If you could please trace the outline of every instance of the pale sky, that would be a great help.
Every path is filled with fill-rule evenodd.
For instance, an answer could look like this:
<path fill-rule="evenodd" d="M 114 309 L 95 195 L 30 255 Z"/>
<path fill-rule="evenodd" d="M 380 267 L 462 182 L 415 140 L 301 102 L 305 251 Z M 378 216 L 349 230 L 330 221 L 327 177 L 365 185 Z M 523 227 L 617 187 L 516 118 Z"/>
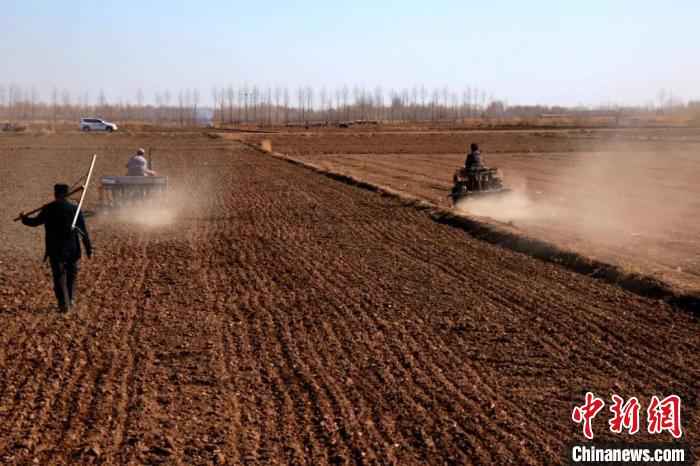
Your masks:
<path fill-rule="evenodd" d="M 338 87 L 342 84 L 401 89 L 421 85 L 462 90 L 468 86 L 477 86 L 512 104 L 642 104 L 655 99 L 661 87 L 684 99 L 700 97 L 700 0 L 646 1 L 587 0 L 583 1 L 451 0 L 414 1 L 330 0 L 237 2 L 220 0 L 193 1 L 163 0 L 79 1 L 0 0 L 0 84 L 16 83 L 26 87 L 35 86 L 46 101 L 53 86 L 69 89 L 75 95 L 87 89 L 93 102 L 101 88 L 112 102 L 120 99 L 135 101 L 139 87 L 151 102 L 156 91 L 198 88 L 205 104 L 211 102 L 211 88 L 248 83 L 264 86 L 286 85 L 293 89 L 300 85 Z"/>

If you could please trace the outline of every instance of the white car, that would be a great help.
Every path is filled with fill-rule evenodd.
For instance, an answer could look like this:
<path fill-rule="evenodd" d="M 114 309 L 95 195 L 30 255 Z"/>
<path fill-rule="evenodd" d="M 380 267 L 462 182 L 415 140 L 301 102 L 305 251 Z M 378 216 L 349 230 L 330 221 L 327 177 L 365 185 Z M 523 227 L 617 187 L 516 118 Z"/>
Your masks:
<path fill-rule="evenodd" d="M 95 118 L 80 118 L 80 127 L 81 131 L 89 132 L 90 131 L 103 131 L 112 132 L 117 130 L 118 128 L 116 124 L 101 119 Z"/>

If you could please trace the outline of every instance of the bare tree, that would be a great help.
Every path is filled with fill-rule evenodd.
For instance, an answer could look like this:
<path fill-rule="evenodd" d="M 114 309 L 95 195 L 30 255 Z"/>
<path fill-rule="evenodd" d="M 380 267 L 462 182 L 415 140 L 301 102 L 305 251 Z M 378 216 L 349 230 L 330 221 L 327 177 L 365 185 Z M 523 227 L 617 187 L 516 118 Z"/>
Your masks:
<path fill-rule="evenodd" d="M 311 86 L 307 86 L 306 88 L 305 95 L 307 110 L 309 112 L 313 115 L 310 116 L 313 118 L 314 98 L 314 90 Z"/>
<path fill-rule="evenodd" d="M 391 121 L 395 121 L 400 118 L 401 108 L 402 104 L 399 93 L 395 90 L 393 88 L 390 92 L 390 117 Z"/>
<path fill-rule="evenodd" d="M 144 104 L 144 94 L 141 88 L 140 87 L 137 91 L 136 98 L 139 115 L 139 119 L 142 121 L 145 121 Z"/>
<path fill-rule="evenodd" d="M 16 84 L 10 84 L 8 91 L 8 119 L 11 123 L 16 117 L 16 108 L 19 97 L 18 94 L 19 92 Z"/>
<path fill-rule="evenodd" d="M 6 98 L 7 100 L 6 90 L 4 85 L 0 85 L 0 110 L 4 111 L 6 118 L 7 116 L 7 108 L 6 110 L 7 103 Z"/>
<path fill-rule="evenodd" d="M 72 117 L 71 106 L 71 97 L 70 93 L 68 89 L 63 89 L 61 93 L 61 103 L 62 115 L 64 119 L 70 118 Z"/>
<path fill-rule="evenodd" d="M 361 106 L 362 95 L 362 91 L 358 86 L 354 86 L 352 91 L 353 97 L 353 104 L 355 108 L 356 112 Z M 358 116 L 356 113 L 353 117 L 357 120 Z M 359 117 L 361 120 L 362 116 L 362 113 L 360 113 Z"/>
<path fill-rule="evenodd" d="M 350 119 L 348 102 L 349 102 L 349 89 L 347 85 L 344 85 L 341 91 L 343 103 L 343 108 L 345 115 L 345 120 L 349 120 Z"/>
<path fill-rule="evenodd" d="M 184 91 L 183 111 L 186 124 L 191 125 L 192 123 L 191 103 L 192 101 L 192 91 L 187 87 Z"/>
<path fill-rule="evenodd" d="M 325 86 L 323 86 L 319 94 L 320 103 L 321 117 L 322 119 L 327 120 L 326 108 L 328 95 L 327 90 Z"/>
<path fill-rule="evenodd" d="M 245 84 L 241 90 L 241 94 L 243 98 L 245 114 L 244 117 L 244 121 L 247 123 L 249 119 L 248 117 L 249 115 L 248 111 L 250 91 L 249 92 L 248 84 Z"/>
<path fill-rule="evenodd" d="M 252 120 L 257 123 L 258 117 L 258 110 L 259 90 L 257 86 L 258 85 L 254 85 L 251 90 L 251 98 L 252 110 Z"/>
<path fill-rule="evenodd" d="M 164 116 L 165 116 L 166 121 L 170 120 L 171 119 L 170 110 L 170 103 L 172 100 L 172 94 L 170 90 L 166 89 L 162 97 L 163 104 L 165 108 L 166 111 Z"/>
<path fill-rule="evenodd" d="M 278 112 L 279 112 L 282 94 L 282 89 L 278 86 L 276 86 L 274 91 L 275 105 L 275 111 L 274 118 L 276 123 L 280 122 L 279 121 L 279 116 Z"/>
<path fill-rule="evenodd" d="M 384 98 L 384 94 L 383 90 L 381 86 L 376 86 L 374 90 L 373 105 L 374 103 L 375 111 L 374 119 L 378 120 L 382 120 L 383 118 Z"/>
<path fill-rule="evenodd" d="M 289 123 L 289 115 L 290 97 L 288 88 L 285 87 L 283 93 L 283 97 L 284 105 L 285 113 L 284 111 L 285 116 L 284 123 L 287 124 Z"/>
<path fill-rule="evenodd" d="M 193 116 L 193 123 L 197 124 L 198 120 L 198 107 L 200 99 L 200 95 L 199 90 L 195 88 L 192 92 Z"/>
<path fill-rule="evenodd" d="M 59 93 L 57 87 L 53 87 L 51 95 L 52 118 L 53 124 L 53 125 L 54 130 L 56 125 L 57 119 L 58 109 L 59 97 Z"/>
<path fill-rule="evenodd" d="M 234 119 L 233 112 L 235 100 L 235 95 L 234 88 L 230 85 L 229 85 L 226 92 L 227 92 L 226 97 L 227 95 L 228 104 L 229 116 L 228 121 L 230 124 L 233 123 Z"/>
<path fill-rule="evenodd" d="M 267 124 L 268 126 L 272 124 L 272 91 L 271 87 L 268 86 L 266 93 L 266 107 L 265 107 L 267 111 Z"/>
<path fill-rule="evenodd" d="M 341 113 L 342 105 L 342 89 L 340 88 L 336 88 L 335 93 L 336 102 L 335 105 L 334 110 L 335 121 L 338 122 L 340 121 L 342 117 Z"/>
<path fill-rule="evenodd" d="M 85 90 L 83 94 L 82 107 L 86 113 L 90 113 L 90 98 L 89 91 Z"/>
<path fill-rule="evenodd" d="M 219 100 L 219 92 L 216 86 L 212 87 L 212 99 L 214 112 L 215 116 L 218 108 Z"/>
<path fill-rule="evenodd" d="M 161 95 L 159 92 L 155 92 L 155 122 L 160 123 L 162 116 L 162 112 L 163 100 Z"/>
<path fill-rule="evenodd" d="M 418 121 L 418 99 L 419 91 L 417 86 L 413 86 L 412 90 L 411 91 L 411 108 L 413 112 L 413 119 L 414 121 Z"/>
<path fill-rule="evenodd" d="M 183 111 L 185 104 L 185 98 L 181 89 L 178 93 L 178 114 L 179 118 L 180 126 L 184 126 L 184 116 Z"/>
<path fill-rule="evenodd" d="M 37 104 L 39 100 L 39 95 L 37 90 L 33 85 L 30 91 L 29 101 L 30 105 L 30 118 L 33 122 L 35 119 L 35 109 Z"/>
<path fill-rule="evenodd" d="M 219 99 L 217 103 L 215 103 L 215 109 L 217 105 L 219 106 L 220 118 L 220 122 L 223 126 L 224 122 L 225 101 L 226 97 L 225 90 L 223 87 L 219 90 L 218 95 L 218 99 Z"/>
<path fill-rule="evenodd" d="M 305 94 L 305 90 L 303 87 L 299 87 L 297 91 L 298 106 L 300 110 L 299 117 L 299 121 L 302 122 L 305 120 L 305 101 L 306 103 Z"/>
<path fill-rule="evenodd" d="M 431 107 L 431 121 L 434 121 L 439 117 L 437 108 L 439 104 L 439 91 L 438 89 L 434 89 L 432 94 Z"/>
<path fill-rule="evenodd" d="M 459 98 L 457 93 L 456 92 L 452 92 L 450 93 L 451 105 L 451 119 L 455 120 L 459 118 L 458 106 L 459 102 Z"/>
<path fill-rule="evenodd" d="M 98 105 L 102 107 L 107 105 L 107 99 L 103 89 L 101 89 L 99 94 L 98 97 Z"/>
<path fill-rule="evenodd" d="M 667 95 L 667 91 L 662 88 L 657 92 L 658 106 L 659 109 L 663 109 L 664 106 L 666 101 Z"/>
<path fill-rule="evenodd" d="M 399 98 L 401 102 L 401 118 L 404 120 L 410 120 L 410 111 L 409 107 L 410 97 L 410 93 L 408 88 L 403 88 L 400 93 Z"/>
<path fill-rule="evenodd" d="M 427 104 L 428 92 L 427 88 L 423 85 L 421 85 L 419 91 L 418 90 L 420 101 L 421 113 L 420 118 L 424 119 L 428 118 L 426 116 L 426 108 Z"/>
<path fill-rule="evenodd" d="M 448 113 L 449 99 L 449 88 L 446 86 L 444 86 L 441 92 L 442 100 L 442 106 L 441 104 L 442 110 L 442 118 L 447 118 L 449 117 Z"/>

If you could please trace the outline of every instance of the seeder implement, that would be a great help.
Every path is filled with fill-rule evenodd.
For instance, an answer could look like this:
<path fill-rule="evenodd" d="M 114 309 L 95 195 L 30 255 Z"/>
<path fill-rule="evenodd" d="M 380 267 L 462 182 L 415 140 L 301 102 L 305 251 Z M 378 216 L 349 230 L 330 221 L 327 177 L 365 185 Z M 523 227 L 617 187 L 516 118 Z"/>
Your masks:
<path fill-rule="evenodd" d="M 102 209 L 118 208 L 146 201 L 155 200 L 162 197 L 168 191 L 168 177 L 164 176 L 130 176 L 103 176 L 101 179 L 101 184 L 99 188 L 99 202 Z M 152 149 L 148 148 L 148 168 L 153 171 Z"/>
<path fill-rule="evenodd" d="M 454 174 L 453 179 L 454 185 L 448 197 L 450 197 L 454 205 L 461 200 L 469 198 L 478 198 L 508 193 L 512 191 L 504 186 L 498 169 L 494 168 L 478 168 L 474 169 L 460 168 Z"/>
<path fill-rule="evenodd" d="M 152 199 L 166 192 L 168 187 L 168 178 L 164 176 L 103 176 L 101 179 L 101 185 L 99 189 L 100 204 L 102 208 L 120 207 L 130 203 Z"/>

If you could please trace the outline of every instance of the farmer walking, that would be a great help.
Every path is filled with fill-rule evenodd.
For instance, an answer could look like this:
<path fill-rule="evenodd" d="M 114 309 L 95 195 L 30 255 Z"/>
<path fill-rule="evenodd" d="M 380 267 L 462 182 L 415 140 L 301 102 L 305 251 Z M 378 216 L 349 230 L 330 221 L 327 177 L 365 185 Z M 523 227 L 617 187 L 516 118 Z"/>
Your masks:
<path fill-rule="evenodd" d="M 42 208 L 36 217 L 31 218 L 21 212 L 20 217 L 23 224 L 32 227 L 44 225 L 45 229 L 45 253 L 44 260 L 49 259 L 53 278 L 53 285 L 60 312 L 68 312 L 75 303 L 75 287 L 81 254 L 80 239 L 81 239 L 88 257 L 92 257 L 92 247 L 82 213 L 78 214 L 76 228 L 72 229 L 72 222 L 79 207 L 66 199 L 70 188 L 65 184 L 55 184 L 54 189 L 54 201 Z"/>

